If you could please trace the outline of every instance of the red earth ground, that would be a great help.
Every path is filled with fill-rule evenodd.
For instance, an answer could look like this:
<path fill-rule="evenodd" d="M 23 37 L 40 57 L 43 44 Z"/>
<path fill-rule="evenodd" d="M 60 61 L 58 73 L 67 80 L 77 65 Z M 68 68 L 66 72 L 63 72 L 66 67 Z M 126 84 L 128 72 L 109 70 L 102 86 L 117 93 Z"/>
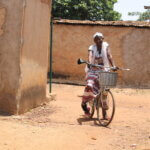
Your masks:
<path fill-rule="evenodd" d="M 150 150 L 150 90 L 136 89 L 122 89 L 116 88 L 112 90 L 116 100 L 116 111 L 114 120 L 108 128 L 102 127 L 95 124 L 93 120 L 83 119 L 83 113 L 80 106 L 81 101 L 81 97 L 78 97 L 83 94 L 84 86 L 77 86 L 57 84 L 53 84 L 52 88 L 52 92 L 56 94 L 56 99 L 40 107 L 34 109 L 22 115 L 18 116 L 8 116 L 4 114 L 0 114 L 0 126 L 1 130 L 0 135 L 0 150 Z"/>

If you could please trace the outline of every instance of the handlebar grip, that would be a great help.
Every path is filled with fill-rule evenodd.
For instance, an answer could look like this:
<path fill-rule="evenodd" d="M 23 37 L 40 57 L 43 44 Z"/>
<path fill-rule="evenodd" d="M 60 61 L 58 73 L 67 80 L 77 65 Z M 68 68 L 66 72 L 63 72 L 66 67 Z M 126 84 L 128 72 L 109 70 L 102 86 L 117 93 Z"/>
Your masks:
<path fill-rule="evenodd" d="M 121 70 L 131 71 L 129 70 L 131 69 L 126 69 L 122 68 Z"/>

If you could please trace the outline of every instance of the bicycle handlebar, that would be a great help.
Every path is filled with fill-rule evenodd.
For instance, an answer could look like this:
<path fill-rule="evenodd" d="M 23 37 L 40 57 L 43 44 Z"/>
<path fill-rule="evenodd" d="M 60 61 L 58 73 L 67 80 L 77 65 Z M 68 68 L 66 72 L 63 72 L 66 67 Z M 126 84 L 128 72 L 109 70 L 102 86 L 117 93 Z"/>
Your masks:
<path fill-rule="evenodd" d="M 107 68 L 113 70 L 113 71 L 120 70 L 124 70 L 129 71 L 130 69 L 121 68 L 117 67 L 105 67 L 102 65 L 90 64 L 90 63 L 86 61 L 81 59 L 80 57 L 77 62 L 79 64 L 83 64 L 84 63 L 92 67 L 97 67 L 103 69 Z"/>

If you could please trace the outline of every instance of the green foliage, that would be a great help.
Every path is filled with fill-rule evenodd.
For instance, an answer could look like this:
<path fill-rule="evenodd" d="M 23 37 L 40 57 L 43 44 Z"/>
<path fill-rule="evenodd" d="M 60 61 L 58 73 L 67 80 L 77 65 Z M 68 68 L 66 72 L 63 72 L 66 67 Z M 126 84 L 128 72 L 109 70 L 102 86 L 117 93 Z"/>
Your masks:
<path fill-rule="evenodd" d="M 128 12 L 128 15 L 131 16 L 137 16 L 141 14 L 140 12 Z"/>
<path fill-rule="evenodd" d="M 150 10 L 147 11 L 142 13 L 141 13 L 139 17 L 138 21 L 145 21 L 150 19 Z"/>
<path fill-rule="evenodd" d="M 121 14 L 113 10 L 114 4 L 118 1 L 116 0 L 53 0 L 53 6 L 52 13 L 53 17 L 59 17 L 63 19 L 67 19 L 82 20 L 109 20 L 107 21 L 114 20 L 120 20 L 121 16 Z"/>
<path fill-rule="evenodd" d="M 138 20 L 136 21 L 143 21 L 150 20 L 150 10 L 148 10 L 142 13 L 140 12 L 129 12 L 128 15 L 131 16 L 139 16 Z"/>

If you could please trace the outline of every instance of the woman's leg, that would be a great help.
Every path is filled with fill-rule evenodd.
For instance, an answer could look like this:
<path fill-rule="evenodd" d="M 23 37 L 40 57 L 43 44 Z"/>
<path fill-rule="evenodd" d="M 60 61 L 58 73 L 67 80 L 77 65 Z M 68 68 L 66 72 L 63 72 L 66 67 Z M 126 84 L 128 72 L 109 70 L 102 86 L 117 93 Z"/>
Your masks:
<path fill-rule="evenodd" d="M 89 73 L 87 76 L 86 81 L 86 85 L 82 99 L 82 101 L 81 106 L 83 110 L 85 113 L 86 114 L 90 113 L 89 112 L 89 108 L 87 108 L 87 102 L 88 102 L 94 99 L 95 97 L 95 91 L 94 86 L 95 88 L 95 82 L 97 78 L 98 77 L 94 74 Z"/>
<path fill-rule="evenodd" d="M 84 94 L 83 94 L 81 106 L 83 110 L 85 113 L 86 114 L 90 113 L 89 112 L 89 108 L 87 106 L 87 102 L 91 100 L 93 100 L 94 96 L 93 92 L 93 88 L 87 84 L 86 88 L 85 86 Z"/>
<path fill-rule="evenodd" d="M 98 78 L 99 78 L 98 74 L 92 73 L 88 73 L 86 79 L 86 85 L 82 99 L 81 108 L 82 106 L 82 108 L 85 113 L 89 113 L 89 108 L 87 108 L 87 102 L 90 102 L 88 101 L 94 100 L 94 99 L 97 95 L 99 91 L 99 83 Z"/>

